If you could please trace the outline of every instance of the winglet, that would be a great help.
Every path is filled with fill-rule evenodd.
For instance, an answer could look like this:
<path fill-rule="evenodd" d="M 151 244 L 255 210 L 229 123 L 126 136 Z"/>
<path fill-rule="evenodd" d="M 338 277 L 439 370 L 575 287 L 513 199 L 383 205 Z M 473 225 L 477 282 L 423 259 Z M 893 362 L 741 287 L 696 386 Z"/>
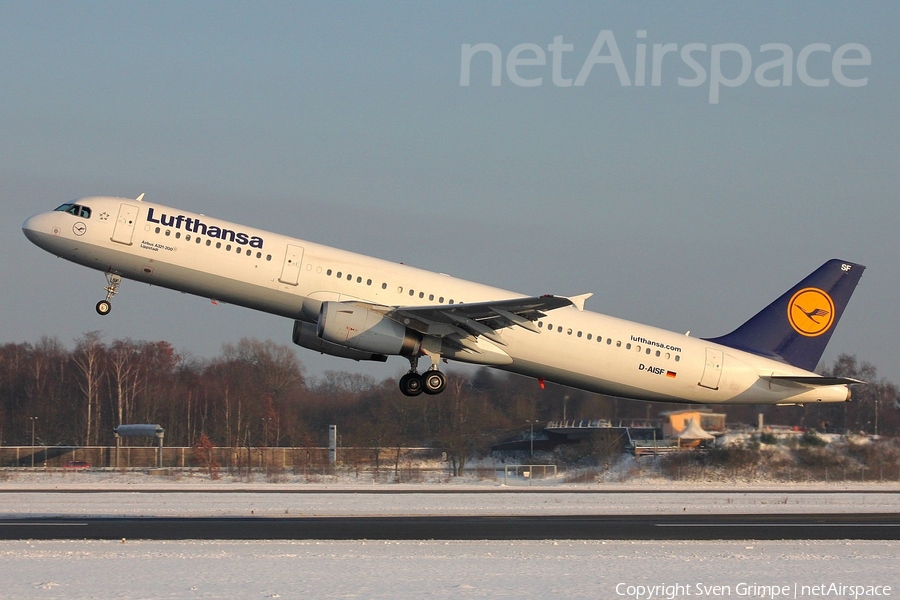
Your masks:
<path fill-rule="evenodd" d="M 141 202 L 142 201 L 145 194 L 146 193 L 141 193 L 136 199 L 137 202 Z"/>
<path fill-rule="evenodd" d="M 579 295 L 566 298 L 580 311 L 584 311 L 584 307 L 585 301 L 593 295 L 593 293 L 588 293 Z"/>

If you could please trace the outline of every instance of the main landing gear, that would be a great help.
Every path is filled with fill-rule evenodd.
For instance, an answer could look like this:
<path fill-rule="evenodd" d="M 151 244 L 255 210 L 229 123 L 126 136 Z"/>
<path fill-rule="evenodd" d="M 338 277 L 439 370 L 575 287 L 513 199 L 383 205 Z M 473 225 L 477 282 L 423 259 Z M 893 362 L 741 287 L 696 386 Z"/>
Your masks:
<path fill-rule="evenodd" d="M 410 360 L 410 371 L 402 377 L 399 382 L 400 389 L 403 394 L 410 397 L 419 395 L 423 392 L 430 395 L 440 394 L 446 387 L 447 382 L 446 377 L 438 368 L 436 362 L 423 374 L 418 374 L 417 369 L 418 357 L 412 357 Z M 435 358 L 439 359 L 439 356 L 432 358 L 433 362 Z"/>
<path fill-rule="evenodd" d="M 108 314 L 111 310 L 111 298 L 118 293 L 118 288 L 122 280 L 122 276 L 112 273 L 106 272 L 107 285 L 104 289 L 107 293 L 106 299 L 97 303 L 96 310 L 99 315 L 104 316 Z"/>

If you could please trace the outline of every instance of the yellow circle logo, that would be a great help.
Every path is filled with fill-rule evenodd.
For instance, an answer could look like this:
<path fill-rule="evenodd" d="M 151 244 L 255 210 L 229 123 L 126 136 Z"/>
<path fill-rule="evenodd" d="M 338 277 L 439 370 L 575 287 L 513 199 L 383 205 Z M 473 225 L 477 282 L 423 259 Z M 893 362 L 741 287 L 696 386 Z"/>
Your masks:
<path fill-rule="evenodd" d="M 793 329 L 803 336 L 812 337 L 818 336 L 829 330 L 834 320 L 834 303 L 828 294 L 819 288 L 805 288 L 795 293 L 789 302 L 787 312 L 788 319 Z"/>

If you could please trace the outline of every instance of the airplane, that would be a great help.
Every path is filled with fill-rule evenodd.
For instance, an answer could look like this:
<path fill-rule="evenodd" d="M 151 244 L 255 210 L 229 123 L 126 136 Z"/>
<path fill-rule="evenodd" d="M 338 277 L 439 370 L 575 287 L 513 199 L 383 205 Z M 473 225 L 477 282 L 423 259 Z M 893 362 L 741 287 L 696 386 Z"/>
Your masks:
<path fill-rule="evenodd" d="M 585 310 L 588 294 L 572 296 L 521 294 L 258 229 L 143 200 L 143 194 L 137 198 L 86 197 L 30 217 L 22 225 L 27 239 L 54 255 L 106 273 L 105 297 L 96 304 L 96 313 L 107 315 L 124 279 L 151 284 L 293 319 L 293 343 L 324 354 L 360 361 L 386 361 L 390 355 L 407 358 L 410 370 L 398 380 L 401 392 L 408 396 L 442 393 L 448 380 L 438 366 L 449 360 L 492 367 L 565 386 L 628 399 L 681 403 L 802 405 L 813 402 L 842 402 L 850 400 L 850 385 L 863 382 L 850 378 L 822 376 L 813 372 L 865 268 L 849 261 L 829 260 L 734 331 L 717 338 L 697 338 Z M 423 357 L 431 364 L 420 374 L 418 364 Z"/>

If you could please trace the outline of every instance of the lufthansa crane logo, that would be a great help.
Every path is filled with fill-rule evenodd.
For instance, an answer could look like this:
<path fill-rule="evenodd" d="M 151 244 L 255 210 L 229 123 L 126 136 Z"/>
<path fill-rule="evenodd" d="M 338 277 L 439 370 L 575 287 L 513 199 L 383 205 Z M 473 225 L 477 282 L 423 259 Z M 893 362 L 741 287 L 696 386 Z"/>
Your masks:
<path fill-rule="evenodd" d="M 787 313 L 788 319 L 793 329 L 803 336 L 814 337 L 821 335 L 829 330 L 834 321 L 834 303 L 830 296 L 823 290 L 816 288 L 804 288 L 794 294 L 788 304 Z"/>

